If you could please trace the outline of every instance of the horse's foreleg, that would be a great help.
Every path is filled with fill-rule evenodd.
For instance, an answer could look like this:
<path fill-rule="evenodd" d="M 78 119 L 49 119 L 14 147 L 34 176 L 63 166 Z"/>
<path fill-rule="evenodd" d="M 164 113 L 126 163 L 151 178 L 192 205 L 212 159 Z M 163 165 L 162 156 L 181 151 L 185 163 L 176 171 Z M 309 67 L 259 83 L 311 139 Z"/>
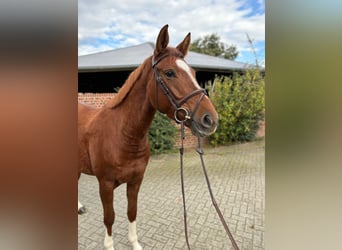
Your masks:
<path fill-rule="evenodd" d="M 136 224 L 137 206 L 137 202 L 138 194 L 141 183 L 141 181 L 137 182 L 139 183 L 127 183 L 127 194 L 128 204 L 127 213 L 129 221 L 128 236 L 128 238 L 132 245 L 133 249 L 134 250 L 141 250 L 142 248 L 138 241 L 138 239 L 136 229 Z"/>
<path fill-rule="evenodd" d="M 100 195 L 103 207 L 104 222 L 106 229 L 104 244 L 106 250 L 114 250 L 114 244 L 112 234 L 112 226 L 114 222 L 115 215 L 113 205 L 113 194 L 114 184 L 110 182 L 103 181 L 99 183 L 100 185 Z"/>

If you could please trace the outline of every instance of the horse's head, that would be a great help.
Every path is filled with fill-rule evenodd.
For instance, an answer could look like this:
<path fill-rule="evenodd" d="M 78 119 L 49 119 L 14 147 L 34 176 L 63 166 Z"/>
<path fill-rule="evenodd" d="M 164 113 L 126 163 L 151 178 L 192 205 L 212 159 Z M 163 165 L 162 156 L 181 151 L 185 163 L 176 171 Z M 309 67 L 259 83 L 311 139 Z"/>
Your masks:
<path fill-rule="evenodd" d="M 162 113 L 166 113 L 169 117 L 177 122 L 182 122 L 189 127 L 194 135 L 205 136 L 209 135 L 215 132 L 218 124 L 218 115 L 213 105 L 206 94 L 205 90 L 201 88 L 196 79 L 195 72 L 184 60 L 190 45 L 190 32 L 176 48 L 167 47 L 169 42 L 168 25 L 165 25 L 161 30 L 158 36 L 152 60 L 152 68 L 155 75 L 149 83 L 148 90 L 151 102 L 154 107 Z"/>

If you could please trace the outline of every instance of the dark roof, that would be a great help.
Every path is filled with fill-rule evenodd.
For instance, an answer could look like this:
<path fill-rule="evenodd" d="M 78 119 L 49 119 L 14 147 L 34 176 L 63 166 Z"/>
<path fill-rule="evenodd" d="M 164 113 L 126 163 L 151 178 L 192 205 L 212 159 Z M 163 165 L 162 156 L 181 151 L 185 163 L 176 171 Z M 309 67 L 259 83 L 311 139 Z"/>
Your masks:
<path fill-rule="evenodd" d="M 154 48 L 154 44 L 149 42 L 138 45 L 117 49 L 80 56 L 78 58 L 78 72 L 101 71 L 113 71 L 132 70 L 139 66 L 145 59 L 153 54 Z M 197 70 L 216 71 L 237 71 L 244 70 L 250 65 L 248 64 L 211 56 L 190 51 L 185 59 L 190 66 Z"/>

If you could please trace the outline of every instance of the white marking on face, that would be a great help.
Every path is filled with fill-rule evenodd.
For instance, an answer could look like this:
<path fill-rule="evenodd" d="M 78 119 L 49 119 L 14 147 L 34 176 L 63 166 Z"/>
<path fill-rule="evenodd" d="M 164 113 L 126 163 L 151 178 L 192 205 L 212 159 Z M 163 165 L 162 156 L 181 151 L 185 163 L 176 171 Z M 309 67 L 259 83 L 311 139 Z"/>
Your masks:
<path fill-rule="evenodd" d="M 136 221 L 134 221 L 129 223 L 128 232 L 128 238 L 132 245 L 133 249 L 134 250 L 141 250 L 142 248 L 139 243 L 136 231 Z"/>
<path fill-rule="evenodd" d="M 199 89 L 200 89 L 200 87 L 197 81 L 193 75 L 191 74 L 191 70 L 190 68 L 184 60 L 178 59 L 176 61 L 177 66 L 179 67 L 186 72 L 195 86 Z"/>

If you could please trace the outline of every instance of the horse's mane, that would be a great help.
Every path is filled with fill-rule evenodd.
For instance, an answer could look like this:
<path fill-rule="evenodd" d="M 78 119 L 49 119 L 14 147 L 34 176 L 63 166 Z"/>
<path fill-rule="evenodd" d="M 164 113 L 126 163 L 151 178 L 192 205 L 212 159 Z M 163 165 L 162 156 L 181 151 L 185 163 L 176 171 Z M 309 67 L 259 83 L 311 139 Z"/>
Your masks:
<path fill-rule="evenodd" d="M 135 83 L 145 74 L 149 72 L 149 68 L 148 68 L 151 63 L 151 57 L 149 57 L 137 68 L 131 73 L 120 90 L 119 89 L 118 95 L 117 93 L 108 104 L 110 108 L 115 108 L 119 106 L 126 98 L 132 89 Z"/>

